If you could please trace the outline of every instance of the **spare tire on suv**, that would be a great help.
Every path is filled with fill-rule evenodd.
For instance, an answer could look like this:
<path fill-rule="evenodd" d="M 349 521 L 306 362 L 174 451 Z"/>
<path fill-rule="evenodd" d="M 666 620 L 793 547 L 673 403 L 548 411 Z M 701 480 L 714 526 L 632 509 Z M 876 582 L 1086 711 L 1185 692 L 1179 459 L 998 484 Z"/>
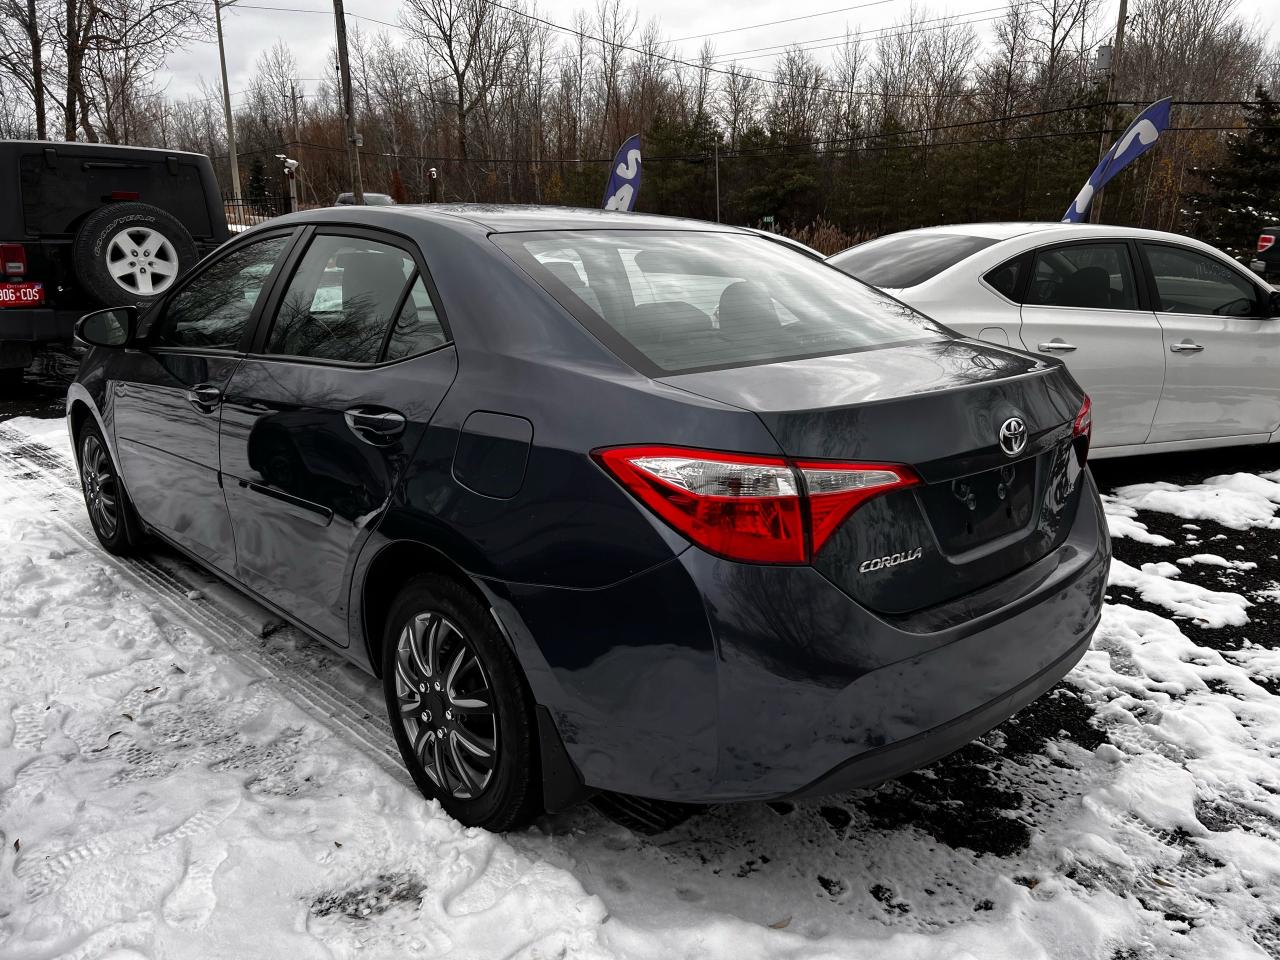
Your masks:
<path fill-rule="evenodd" d="M 118 202 L 102 207 L 89 215 L 80 227 L 72 251 L 73 268 L 84 292 L 105 307 L 148 303 L 168 290 L 199 259 L 192 236 L 176 217 L 154 206 L 136 202 Z"/>

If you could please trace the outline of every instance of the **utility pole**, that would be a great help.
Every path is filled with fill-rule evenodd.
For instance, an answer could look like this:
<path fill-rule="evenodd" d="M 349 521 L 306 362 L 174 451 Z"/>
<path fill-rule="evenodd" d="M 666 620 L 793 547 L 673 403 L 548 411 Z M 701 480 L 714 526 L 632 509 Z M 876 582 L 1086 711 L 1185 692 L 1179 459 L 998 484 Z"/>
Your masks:
<path fill-rule="evenodd" d="M 714 163 L 715 197 L 716 222 L 721 223 L 720 204 L 719 162 L 718 147 L 718 134 L 714 142 Z"/>
<path fill-rule="evenodd" d="M 223 4 L 220 0 L 213 0 L 220 62 L 223 96 L 223 104 L 228 145 L 232 192 L 233 197 L 240 198 L 241 194 L 237 153 L 228 81 L 221 16 L 220 12 Z"/>
<path fill-rule="evenodd" d="M 341 86 L 353 197 L 355 204 L 361 205 L 365 203 L 362 181 L 358 148 L 360 143 L 356 130 L 353 111 L 353 101 L 343 0 L 334 0 L 339 64 L 341 75 Z"/>
<path fill-rule="evenodd" d="M 290 83 L 290 94 L 292 121 L 292 133 L 295 149 L 299 140 L 298 113 L 298 105 L 299 95 L 296 89 L 296 84 L 291 78 Z"/>
<path fill-rule="evenodd" d="M 1106 122 L 1100 139 L 1099 161 L 1111 145 L 1111 138 L 1118 119 L 1118 112 L 1113 101 L 1116 95 L 1116 81 L 1123 50 L 1127 14 L 1128 0 L 1120 0 L 1110 69 L 1107 76 L 1106 95 Z M 1098 192 L 1093 199 L 1088 222 L 1096 224 L 1101 222 L 1104 190 Z"/>

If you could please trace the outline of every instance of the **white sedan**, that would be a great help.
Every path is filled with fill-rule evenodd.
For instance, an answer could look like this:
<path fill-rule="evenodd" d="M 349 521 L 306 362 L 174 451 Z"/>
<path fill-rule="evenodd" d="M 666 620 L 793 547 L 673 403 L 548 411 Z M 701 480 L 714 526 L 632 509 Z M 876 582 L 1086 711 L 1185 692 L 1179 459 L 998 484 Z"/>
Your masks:
<path fill-rule="evenodd" d="M 829 257 L 828 263 L 887 292 L 964 335 L 1062 358 L 1093 400 L 1093 458 L 1280 441 L 1280 295 L 1214 247 L 1170 233 L 1102 225 L 1030 223 L 988 223 L 920 229 L 881 237 Z"/>

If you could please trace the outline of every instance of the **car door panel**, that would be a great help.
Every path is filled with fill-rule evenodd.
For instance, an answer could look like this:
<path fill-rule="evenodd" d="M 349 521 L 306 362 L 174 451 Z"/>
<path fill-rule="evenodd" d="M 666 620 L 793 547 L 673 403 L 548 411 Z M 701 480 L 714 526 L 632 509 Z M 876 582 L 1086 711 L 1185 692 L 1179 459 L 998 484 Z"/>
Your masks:
<path fill-rule="evenodd" d="M 113 388 L 114 429 L 126 488 L 143 522 L 224 572 L 234 569 L 235 546 L 219 475 L 219 422 L 222 392 L 241 360 L 241 352 L 259 307 L 258 296 L 269 290 L 294 234 L 290 230 L 237 245 L 192 273 L 146 317 L 142 348 L 125 351 Z"/>
<path fill-rule="evenodd" d="M 131 351 L 120 365 L 121 378 L 113 387 L 114 422 L 123 476 L 130 497 L 145 522 L 187 549 L 195 551 L 221 570 L 231 571 L 234 561 L 234 543 L 218 477 L 218 409 L 202 410 L 189 401 L 186 395 L 197 385 L 225 386 L 240 357 L 188 355 Z"/>
<path fill-rule="evenodd" d="M 1142 247 L 1157 305 L 1166 353 L 1166 380 L 1151 436 L 1153 442 L 1253 436 L 1263 437 L 1280 427 L 1280 321 L 1264 317 L 1266 302 L 1262 288 L 1233 266 L 1201 251 L 1169 243 L 1144 243 Z M 1241 302 L 1252 294 L 1252 306 Z"/>
<path fill-rule="evenodd" d="M 351 565 L 403 476 L 403 471 L 456 372 L 456 352 L 451 347 L 380 369 L 352 369 L 251 357 L 239 368 L 229 384 L 223 404 L 221 454 L 225 496 L 236 536 L 237 576 L 265 598 L 340 645 L 346 645 L 346 592 Z M 413 403 L 399 409 L 405 420 L 404 430 L 393 441 L 375 446 L 354 433 L 345 416 L 348 410 L 368 407 L 387 394 L 416 397 Z"/>
<path fill-rule="evenodd" d="M 227 505 L 236 539 L 236 576 L 265 598 L 338 645 L 348 644 L 346 583 L 360 549 L 393 496 L 411 456 L 456 373 L 457 362 L 414 254 L 371 231 L 319 231 L 311 238 L 257 336 L 258 349 L 239 366 L 227 388 L 222 410 L 220 462 Z M 385 397 L 412 398 L 389 408 Z"/>
<path fill-rule="evenodd" d="M 1096 447 L 1144 443 L 1149 435 L 1163 385 L 1165 356 L 1160 326 L 1153 312 L 1143 309 L 1137 272 L 1128 243 L 1101 241 L 1089 243 L 1075 242 L 1037 251 L 1035 269 L 1041 274 L 1054 272 L 1041 266 L 1042 258 L 1056 257 L 1058 274 L 1037 291 L 1034 277 L 1021 306 L 1020 338 L 1026 350 L 1062 359 L 1093 400 L 1093 439 Z M 1085 272 L 1093 284 L 1073 280 Z"/>

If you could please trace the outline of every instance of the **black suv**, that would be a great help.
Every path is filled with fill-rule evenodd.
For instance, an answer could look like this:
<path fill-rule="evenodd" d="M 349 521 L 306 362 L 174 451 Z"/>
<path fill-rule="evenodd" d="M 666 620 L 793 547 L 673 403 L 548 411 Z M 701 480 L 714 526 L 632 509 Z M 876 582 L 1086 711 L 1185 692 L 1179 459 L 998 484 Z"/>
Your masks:
<path fill-rule="evenodd" d="M 168 150 L 76 143 L 0 141 L 0 388 L 16 386 L 38 343 L 71 342 L 74 322 L 81 315 L 98 307 L 148 303 L 166 290 L 201 257 L 229 238 L 219 187 L 207 156 Z"/>
<path fill-rule="evenodd" d="M 1255 253 L 1250 263 L 1250 268 L 1256 273 L 1274 286 L 1280 284 L 1280 226 L 1263 228 L 1259 236 Z"/>

